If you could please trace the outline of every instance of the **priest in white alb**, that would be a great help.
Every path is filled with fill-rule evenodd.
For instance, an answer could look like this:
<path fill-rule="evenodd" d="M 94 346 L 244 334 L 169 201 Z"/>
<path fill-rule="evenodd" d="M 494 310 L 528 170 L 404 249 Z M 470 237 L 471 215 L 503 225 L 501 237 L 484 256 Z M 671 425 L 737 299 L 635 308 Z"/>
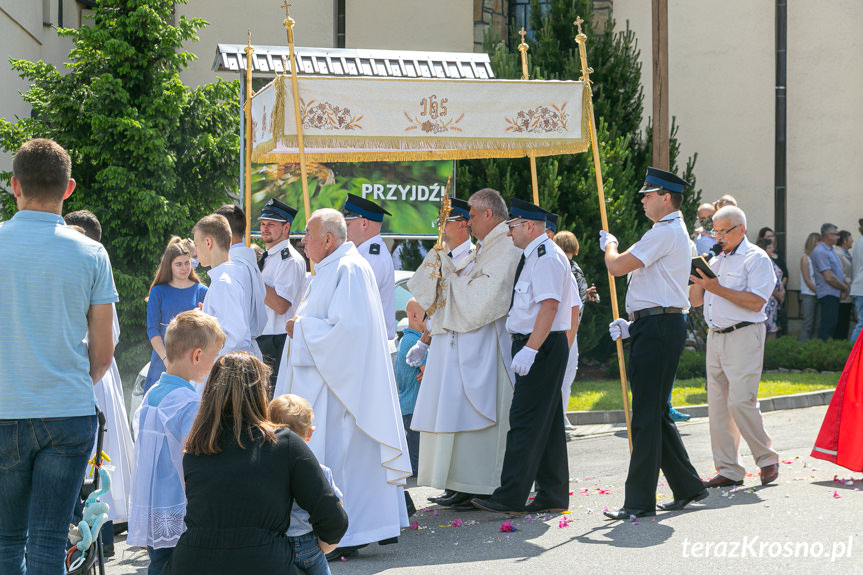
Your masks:
<path fill-rule="evenodd" d="M 347 241 L 344 216 L 331 208 L 314 211 L 307 225 L 303 244 L 306 254 L 314 264 L 313 275 L 293 318 L 287 322 L 288 341 L 273 396 L 290 393 L 304 397 L 313 405 L 316 429 L 308 445 L 320 462 L 332 469 L 335 483 L 342 491 L 344 508 L 349 518 L 349 527 L 334 555 L 348 556 L 371 542 L 394 543 L 402 527 L 409 526 L 404 490 L 411 468 L 392 365 L 387 345 L 387 333 L 381 301 L 372 269 L 353 244 Z"/>
<path fill-rule="evenodd" d="M 469 200 L 469 224 L 471 233 L 478 241 L 477 250 L 457 262 L 444 250 L 432 249 L 408 284 L 409 289 L 419 303 L 431 313 L 430 330 L 431 339 L 426 366 L 411 425 L 413 429 L 421 432 L 418 483 L 447 490 L 431 501 L 460 509 L 470 509 L 470 498 L 478 494 L 490 495 L 500 483 L 514 380 L 510 367 L 511 339 L 504 326 L 511 301 L 514 277 L 520 254 L 506 235 L 507 206 L 497 191 L 486 188 L 473 194 Z M 427 335 L 408 353 L 408 362 L 421 357 L 427 346 Z"/>

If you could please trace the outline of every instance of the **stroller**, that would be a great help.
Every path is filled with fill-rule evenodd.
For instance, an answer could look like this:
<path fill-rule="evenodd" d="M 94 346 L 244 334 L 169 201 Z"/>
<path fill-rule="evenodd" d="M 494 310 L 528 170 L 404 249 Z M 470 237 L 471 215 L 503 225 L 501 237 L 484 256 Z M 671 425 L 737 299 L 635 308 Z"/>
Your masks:
<path fill-rule="evenodd" d="M 95 471 L 92 478 L 85 478 L 79 495 L 84 502 L 82 519 L 76 526 L 71 524 L 65 563 L 66 575 L 75 575 L 96 574 L 105 575 L 101 529 L 107 518 L 108 504 L 98 501 L 99 497 L 107 494 L 110 488 L 110 477 L 107 471 L 102 467 L 103 461 L 102 453 L 106 419 L 102 411 L 97 411 L 99 425 L 97 435 L 96 452 L 92 462 Z"/>

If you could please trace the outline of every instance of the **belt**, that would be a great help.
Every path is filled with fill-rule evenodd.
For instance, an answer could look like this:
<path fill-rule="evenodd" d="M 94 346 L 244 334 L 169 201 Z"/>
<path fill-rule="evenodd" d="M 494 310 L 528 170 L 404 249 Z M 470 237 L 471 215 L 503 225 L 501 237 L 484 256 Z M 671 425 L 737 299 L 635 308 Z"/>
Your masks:
<path fill-rule="evenodd" d="M 514 341 L 518 342 L 527 341 L 531 334 L 512 333 L 511 336 Z M 551 331 L 548 335 L 561 334 L 566 334 L 566 331 Z"/>
<path fill-rule="evenodd" d="M 755 322 L 743 321 L 726 328 L 718 329 L 711 329 L 710 331 L 714 333 L 721 334 L 729 333 L 747 326 L 756 324 Z"/>
<path fill-rule="evenodd" d="M 667 314 L 683 314 L 684 312 L 682 308 L 657 306 L 636 311 L 630 314 L 630 321 L 636 321 L 642 318 L 651 316 Z"/>

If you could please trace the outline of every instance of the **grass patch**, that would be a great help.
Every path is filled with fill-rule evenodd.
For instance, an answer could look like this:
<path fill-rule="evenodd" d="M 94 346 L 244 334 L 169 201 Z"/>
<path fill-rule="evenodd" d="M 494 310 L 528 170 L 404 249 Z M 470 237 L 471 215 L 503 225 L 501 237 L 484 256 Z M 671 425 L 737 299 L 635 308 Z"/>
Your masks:
<path fill-rule="evenodd" d="M 588 411 L 619 410 L 623 409 L 620 380 L 582 380 L 576 379 L 573 384 L 568 410 L 573 411 Z M 840 374 L 803 373 L 766 373 L 762 375 L 758 397 L 763 398 L 831 389 L 835 389 Z M 677 379 L 672 394 L 672 404 L 676 407 L 705 404 L 708 402 L 704 378 Z"/>

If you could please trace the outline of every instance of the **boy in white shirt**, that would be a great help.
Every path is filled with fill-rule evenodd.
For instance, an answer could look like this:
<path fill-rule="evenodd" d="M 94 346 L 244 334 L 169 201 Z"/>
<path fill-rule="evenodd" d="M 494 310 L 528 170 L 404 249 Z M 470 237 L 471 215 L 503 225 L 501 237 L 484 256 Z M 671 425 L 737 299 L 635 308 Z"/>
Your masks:
<path fill-rule="evenodd" d="M 190 310 L 176 315 L 167 328 L 164 341 L 166 349 L 166 371 L 144 397 L 139 414 L 139 430 L 133 453 L 133 473 L 127 541 L 129 545 L 146 547 L 150 560 L 148 575 L 158 575 L 169 558 L 180 536 L 185 529 L 184 520 L 186 503 L 182 468 L 183 446 L 196 416 L 201 399 L 191 382 L 205 382 L 226 338 L 216 319 L 198 310 Z"/>
<path fill-rule="evenodd" d="M 236 351 L 244 351 L 263 359 L 256 340 L 267 323 L 264 302 L 266 291 L 258 269 L 251 273 L 249 265 L 232 261 L 229 254 L 231 243 L 231 231 L 227 220 L 223 215 L 213 214 L 204 217 L 194 225 L 193 234 L 200 264 L 209 267 L 210 286 L 203 303 L 203 312 L 215 317 L 227 337 L 219 356 Z"/>

